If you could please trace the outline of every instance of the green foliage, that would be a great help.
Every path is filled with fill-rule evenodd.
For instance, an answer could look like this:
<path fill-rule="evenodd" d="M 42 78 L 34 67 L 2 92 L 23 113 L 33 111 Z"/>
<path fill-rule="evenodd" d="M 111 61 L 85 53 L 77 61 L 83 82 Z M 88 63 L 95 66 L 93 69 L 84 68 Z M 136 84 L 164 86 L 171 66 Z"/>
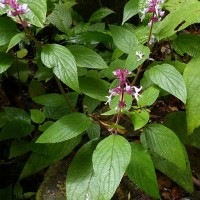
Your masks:
<path fill-rule="evenodd" d="M 75 137 L 79 135 L 89 127 L 91 123 L 91 119 L 85 115 L 80 113 L 72 113 L 70 114 L 65 116 L 61 118 L 53 124 L 38 138 L 37 143 L 55 143 L 64 141 Z M 78 127 L 77 125 L 78 123 Z"/>
<path fill-rule="evenodd" d="M 165 174 L 188 192 L 193 193 L 193 187 L 191 169 L 185 145 L 200 148 L 200 118 L 199 101 L 200 97 L 199 44 L 199 37 L 195 33 L 194 27 L 198 26 L 199 17 L 193 13 L 198 13 L 200 2 L 196 0 L 169 0 L 150 9 L 147 0 L 128 0 L 124 7 L 123 18 L 113 23 L 112 16 L 116 20 L 117 16 L 112 9 L 101 6 L 91 13 L 87 13 L 88 20 L 81 16 L 74 0 L 37 0 L 21 0 L 19 4 L 26 3 L 28 8 L 26 13 L 14 13 L 15 9 L 6 4 L 0 11 L 0 80 L 2 84 L 0 88 L 1 103 L 0 124 L 0 137 L 2 153 L 0 159 L 8 168 L 4 170 L 10 174 L 20 172 L 15 177 L 9 176 L 8 181 L 13 183 L 19 177 L 18 182 L 11 187 L 0 190 L 0 199 L 9 199 L 13 195 L 13 199 L 29 198 L 33 199 L 34 192 L 23 192 L 23 186 L 18 183 L 22 178 L 25 185 L 28 177 L 35 174 L 65 157 L 69 166 L 66 179 L 66 199 L 111 200 L 125 173 L 142 190 L 151 197 L 155 199 L 160 198 L 158 188 L 163 187 L 157 184 L 157 170 Z M 164 7 L 165 13 L 159 13 Z M 157 8 L 156 12 L 150 11 Z M 155 13 L 161 18 L 156 18 Z M 40 177 L 45 173 L 40 173 Z"/>
<path fill-rule="evenodd" d="M 183 78 L 179 72 L 171 65 L 167 64 L 161 64 L 163 65 L 158 65 L 153 67 L 149 70 L 149 74 L 151 81 L 163 89 L 172 94 L 178 98 L 184 103 L 186 102 L 186 96 L 187 94 L 185 84 Z"/>
<path fill-rule="evenodd" d="M 112 197 L 118 186 L 127 168 L 130 161 L 131 153 L 131 148 L 128 142 L 122 137 L 118 135 L 111 135 L 105 139 L 100 142 L 94 152 L 92 160 L 93 162 L 93 166 L 94 172 L 98 180 L 99 187 L 100 189 L 100 196 L 99 194 L 100 199 L 103 199 L 108 200 Z"/>
<path fill-rule="evenodd" d="M 139 144 L 132 142 L 131 144 L 130 142 L 131 148 L 131 160 L 128 167 L 127 172 L 129 178 L 142 189 L 148 194 L 157 199 L 158 197 L 159 199 L 159 194 L 156 176 L 155 169 L 151 158 L 146 149 L 140 144 Z"/>
<path fill-rule="evenodd" d="M 200 56 L 196 56 L 198 57 L 194 58 L 188 63 L 186 68 L 184 72 L 184 78 L 187 90 L 187 93 L 186 112 L 187 123 L 188 135 L 191 135 L 194 130 L 200 126 L 199 113 L 199 100 L 198 96 L 200 91 L 199 92 L 200 86 L 199 88 L 200 84 L 199 78 L 198 78 L 200 74 L 199 65 Z"/>

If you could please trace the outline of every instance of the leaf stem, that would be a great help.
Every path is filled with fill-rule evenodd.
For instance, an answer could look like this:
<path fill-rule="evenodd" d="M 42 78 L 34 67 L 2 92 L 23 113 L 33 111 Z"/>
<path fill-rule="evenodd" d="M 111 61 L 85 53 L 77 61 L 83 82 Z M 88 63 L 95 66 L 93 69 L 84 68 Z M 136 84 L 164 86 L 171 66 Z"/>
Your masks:
<path fill-rule="evenodd" d="M 59 88 L 61 93 L 63 96 L 65 100 L 67 105 L 69 108 L 71 112 L 76 112 L 75 108 L 73 107 L 68 97 L 65 92 L 60 80 L 55 76 L 55 79 Z"/>

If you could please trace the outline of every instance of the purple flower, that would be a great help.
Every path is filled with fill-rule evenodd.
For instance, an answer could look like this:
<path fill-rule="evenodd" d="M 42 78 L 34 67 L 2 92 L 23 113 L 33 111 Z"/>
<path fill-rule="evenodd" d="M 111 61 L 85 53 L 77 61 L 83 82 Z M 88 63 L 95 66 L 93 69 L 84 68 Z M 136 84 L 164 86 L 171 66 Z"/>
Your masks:
<path fill-rule="evenodd" d="M 10 8 L 11 9 L 7 10 L 7 14 L 10 16 L 15 16 L 19 15 L 24 14 L 30 11 L 30 10 L 27 5 L 28 4 L 24 4 L 20 5 L 18 2 L 18 0 L 0 0 L 0 7 L 5 7 L 6 4 L 10 6 Z"/>
<path fill-rule="evenodd" d="M 140 96 L 139 92 L 142 90 L 142 87 L 138 88 L 135 86 L 130 86 L 127 81 L 127 77 L 132 73 L 130 72 L 126 69 L 120 70 L 122 69 L 119 69 L 113 72 L 113 73 L 120 81 L 120 82 L 117 87 L 113 88 L 114 89 L 109 90 L 110 95 L 108 96 L 106 96 L 108 100 L 107 101 L 105 104 L 110 104 L 113 96 L 121 95 L 120 96 L 120 100 L 117 107 L 121 109 L 126 107 L 126 103 L 124 99 L 124 94 L 129 94 L 133 96 L 138 102 L 138 96 Z"/>

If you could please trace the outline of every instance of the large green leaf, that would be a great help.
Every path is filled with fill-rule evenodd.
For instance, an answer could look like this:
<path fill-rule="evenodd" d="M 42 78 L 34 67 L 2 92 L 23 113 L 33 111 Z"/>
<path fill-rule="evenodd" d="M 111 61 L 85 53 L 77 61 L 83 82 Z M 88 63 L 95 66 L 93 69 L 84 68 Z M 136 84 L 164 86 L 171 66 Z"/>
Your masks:
<path fill-rule="evenodd" d="M 81 113 L 73 113 L 63 117 L 50 126 L 42 135 L 38 138 L 37 143 L 55 143 L 64 141 L 75 137 L 79 135 L 89 127 L 91 123 L 91 119 L 85 115 Z"/>
<path fill-rule="evenodd" d="M 94 174 L 92 162 L 92 155 L 99 141 L 100 140 L 92 140 L 84 145 L 77 153 L 70 166 L 67 173 L 66 188 L 67 198 L 68 200 L 72 200 L 77 199 L 75 200 L 92 199 L 99 199 L 99 189 L 98 180 L 96 176 Z"/>
<path fill-rule="evenodd" d="M 11 38 L 13 38 L 13 35 L 14 37 L 16 33 L 17 35 L 17 30 L 16 23 L 14 21 L 7 17 L 0 16 L 0 46 L 7 44 L 9 41 L 10 43 Z"/>
<path fill-rule="evenodd" d="M 47 67 L 52 68 L 56 76 L 67 85 L 76 91 L 79 92 L 78 74 L 77 72 L 76 63 L 74 58 L 70 51 L 65 47 L 57 44 L 47 44 L 42 48 L 41 57 L 42 61 Z"/>
<path fill-rule="evenodd" d="M 192 193 L 194 189 L 192 180 L 192 176 L 191 172 L 190 165 L 188 158 L 187 153 L 183 145 L 182 146 L 182 152 L 184 153 L 184 157 L 186 165 L 186 170 L 183 170 L 173 163 L 172 163 L 168 160 L 157 154 L 153 153 L 150 151 L 152 158 L 154 164 L 157 169 L 168 176 L 169 177 L 174 181 L 177 183 L 187 191 L 190 193 Z M 146 146 L 147 149 L 149 147 L 145 144 L 146 142 L 144 138 L 143 139 L 143 145 Z M 178 156 L 177 157 L 178 159 Z"/>
<path fill-rule="evenodd" d="M 48 16 L 48 20 L 61 31 L 66 34 L 67 34 L 72 23 L 72 20 L 71 15 L 69 11 L 69 10 L 64 7 L 63 4 L 56 4 L 54 9 L 52 13 Z"/>
<path fill-rule="evenodd" d="M 13 138 L 19 138 L 23 136 L 31 134 L 31 133 L 34 129 L 34 126 L 33 126 L 26 121 L 25 121 L 21 119 L 14 119 L 6 124 L 2 129 L 0 133 L 0 141 Z"/>
<path fill-rule="evenodd" d="M 98 199 L 109 200 L 110 200 L 117 188 L 123 176 L 130 161 L 131 155 L 131 149 L 130 145 L 126 139 L 121 136 L 117 135 L 111 135 L 105 139 L 100 142 L 94 152 L 93 157 L 93 167 L 95 174 L 95 176 L 97 176 L 100 189 L 101 198 Z"/>
<path fill-rule="evenodd" d="M 103 80 L 91 77 L 80 77 L 79 80 L 80 84 L 80 88 L 83 93 L 92 98 L 103 101 L 106 101 L 106 97 L 104 97 L 108 95 L 108 86 L 109 86 L 108 82 L 107 82 Z"/>
<path fill-rule="evenodd" d="M 103 7 L 99 9 L 93 13 L 89 20 L 89 22 L 98 22 L 100 21 L 107 16 L 115 12 L 110 9 L 105 7 Z"/>
<path fill-rule="evenodd" d="M 41 27 L 45 26 L 44 25 L 45 20 L 46 22 L 47 5 L 47 1 L 45 0 L 36 0 L 38 1 L 32 0 L 23 0 L 23 2 L 27 4 L 29 9 L 31 10 L 26 14 L 25 13 L 25 18 L 27 18 L 29 23 L 36 26 Z"/>
<path fill-rule="evenodd" d="M 198 12 L 200 8 L 200 2 L 198 1 L 193 1 L 187 2 L 189 1 L 184 1 L 181 6 L 177 7 L 177 10 L 171 11 L 171 13 L 166 16 L 160 23 L 156 31 L 158 34 L 160 39 L 166 38 L 174 34 L 178 31 L 180 31 L 192 24 L 200 22 L 200 20 L 199 16 L 194 14 L 194 13 L 198 13 Z M 170 27 L 169 25 L 170 23 Z"/>
<path fill-rule="evenodd" d="M 186 165 L 184 152 L 182 148 L 182 145 L 174 132 L 166 127 L 160 124 L 152 124 L 147 126 L 146 126 L 142 135 L 142 144 L 145 141 L 147 147 L 150 153 L 153 154 L 160 156 L 162 159 L 166 160 L 179 168 L 183 171 L 186 171 Z"/>
<path fill-rule="evenodd" d="M 1 53 L 0 51 L 0 74 L 6 71 L 11 65 L 13 61 L 13 57 L 8 54 L 4 53 Z"/>
<path fill-rule="evenodd" d="M 186 88 L 182 75 L 171 65 L 167 64 L 163 64 L 161 65 L 157 65 L 153 67 L 149 70 L 149 75 L 152 82 L 156 84 L 163 89 L 175 96 L 179 99 L 184 103 L 186 102 L 186 94 L 187 96 Z"/>
<path fill-rule="evenodd" d="M 151 158 L 148 152 L 147 151 L 141 144 L 135 143 L 131 142 L 133 143 L 130 143 L 132 152 L 131 153 L 131 160 L 128 167 L 127 172 L 129 178 L 143 190 L 148 194 L 153 197 L 157 199 L 159 198 L 159 194 L 157 180 L 155 172 L 155 169 Z"/>
<path fill-rule="evenodd" d="M 200 59 L 200 55 L 199 55 L 195 58 L 194 58 L 188 63 L 186 68 L 184 72 L 184 78 L 187 90 L 186 112 L 187 125 L 188 133 L 190 136 L 194 130 L 194 129 L 199 127 L 200 125 L 200 78 L 199 80 L 200 74 L 200 70 L 199 65 Z"/>
<path fill-rule="evenodd" d="M 128 1 L 125 5 L 123 15 L 123 19 L 122 24 L 123 24 L 129 19 L 133 16 L 137 14 L 138 12 L 138 6 L 139 0 L 132 0 Z"/>
<path fill-rule="evenodd" d="M 75 58 L 77 66 L 79 67 L 90 68 L 95 68 L 100 69 L 107 68 L 107 64 L 106 63 L 102 58 L 101 56 L 91 49 L 88 48 L 80 45 L 72 45 L 74 46 L 69 46 L 68 48 L 71 52 Z"/>
<path fill-rule="evenodd" d="M 53 163 L 60 160 L 66 156 L 78 145 L 81 140 L 81 137 L 78 136 L 78 137 L 71 139 L 70 140 L 54 144 L 35 144 L 35 148 L 37 148 L 37 152 L 33 152 L 30 156 L 25 165 L 20 175 L 20 179 L 22 179 L 36 173 L 52 164 Z"/>
<path fill-rule="evenodd" d="M 200 49 L 200 37 L 196 35 L 188 34 L 180 34 L 174 39 L 173 43 L 173 47 L 177 53 L 178 53 L 183 56 L 184 53 L 186 53 L 191 56 L 194 57 L 197 55 Z"/>
<path fill-rule="evenodd" d="M 111 25 L 109 27 L 111 31 L 112 36 L 115 44 L 119 49 L 125 53 L 129 53 L 133 48 L 135 45 L 139 43 L 137 38 L 135 34 L 129 30 L 125 28 L 119 26 Z"/>

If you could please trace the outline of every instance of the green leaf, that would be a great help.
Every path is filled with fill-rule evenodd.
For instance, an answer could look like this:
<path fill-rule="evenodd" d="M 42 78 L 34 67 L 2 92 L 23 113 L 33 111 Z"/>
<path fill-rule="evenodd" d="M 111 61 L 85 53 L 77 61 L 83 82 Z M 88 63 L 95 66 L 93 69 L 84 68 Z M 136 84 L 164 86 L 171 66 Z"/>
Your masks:
<path fill-rule="evenodd" d="M 45 119 L 45 117 L 44 112 L 43 114 L 40 110 L 34 109 L 30 109 L 31 118 L 33 122 L 38 123 L 42 123 Z"/>
<path fill-rule="evenodd" d="M 39 96 L 34 97 L 33 100 L 35 102 L 42 105 L 53 107 L 59 106 L 65 104 L 65 102 L 64 98 L 61 94 L 55 93 L 48 93 L 50 94 L 46 94 Z"/>
<path fill-rule="evenodd" d="M 94 174 L 92 162 L 92 155 L 99 141 L 100 140 L 92 140 L 84 145 L 77 153 L 70 166 L 67 173 L 66 188 L 67 194 L 67 198 L 68 200 L 72 200 L 77 199 L 75 200 L 90 199 L 99 199 L 99 187 L 97 178 Z"/>
<path fill-rule="evenodd" d="M 171 65 L 167 64 L 163 64 L 161 65 L 157 65 L 153 67 L 149 70 L 149 75 L 152 82 L 156 84 L 160 87 L 173 95 L 179 99 L 184 103 L 186 102 L 186 94 L 187 96 L 186 88 L 182 75 Z"/>
<path fill-rule="evenodd" d="M 115 12 L 110 9 L 105 7 L 103 8 L 101 8 L 95 11 L 92 15 L 89 20 L 89 22 L 100 22 L 102 19 L 111 14 Z"/>
<path fill-rule="evenodd" d="M 199 78 L 200 74 L 199 64 L 200 60 L 200 55 L 198 55 L 198 56 L 194 58 L 188 63 L 186 68 L 184 72 L 184 78 L 187 90 L 186 112 L 187 126 L 188 131 L 188 135 L 192 134 L 192 133 L 196 127 L 197 129 L 200 125 L 200 108 L 199 104 L 200 94 L 200 82 Z"/>
<path fill-rule="evenodd" d="M 128 167 L 127 172 L 128 176 L 134 183 L 138 185 L 140 189 L 144 190 L 144 192 L 148 194 L 152 197 L 158 199 L 159 199 L 159 193 L 158 188 L 157 179 L 154 166 L 151 158 L 147 151 L 141 144 L 135 143 L 131 142 L 133 143 L 130 143 L 131 147 L 131 160 Z"/>
<path fill-rule="evenodd" d="M 132 0 L 128 1 L 125 5 L 123 15 L 123 19 L 122 24 L 123 24 L 129 19 L 133 16 L 137 14 L 138 12 L 138 6 L 139 0 Z"/>
<path fill-rule="evenodd" d="M 199 19 L 198 15 L 194 15 L 194 13 L 198 13 L 198 12 L 200 8 L 200 3 L 199 1 L 191 2 L 193 1 L 187 2 L 183 1 L 185 2 L 181 4 L 181 6 L 176 7 L 177 9 L 173 11 L 172 11 L 160 22 L 156 32 L 159 36 L 159 38 L 160 40 L 171 36 L 177 32 L 182 30 L 189 26 L 189 25 L 200 22 L 200 17 Z M 169 25 L 170 23 L 170 27 Z"/>
<path fill-rule="evenodd" d="M 30 95 L 32 99 L 38 96 L 44 95 L 45 93 L 45 88 L 43 84 L 39 81 L 34 79 L 33 78 L 29 84 L 28 90 Z"/>
<path fill-rule="evenodd" d="M 113 195 L 115 192 L 123 176 L 130 161 L 131 155 L 131 149 L 130 145 L 126 139 L 121 136 L 117 135 L 111 135 L 100 142 L 95 150 L 93 154 L 93 167 L 95 174 L 95 175 L 98 179 L 98 181 L 100 188 L 101 198 L 98 199 L 110 200 Z"/>
<path fill-rule="evenodd" d="M 7 123 L 2 129 L 0 133 L 0 141 L 8 139 L 17 138 L 31 134 L 32 130 L 33 132 L 34 127 L 32 125 L 25 121 L 20 119 L 16 119 L 14 120 L 13 120 Z"/>
<path fill-rule="evenodd" d="M 139 97 L 138 102 L 137 102 L 139 106 L 143 107 L 147 106 L 151 106 L 157 99 L 159 95 L 160 90 L 155 86 L 153 86 L 155 85 L 151 86 L 142 92 L 142 93 Z"/>
<path fill-rule="evenodd" d="M 31 10 L 25 14 L 24 17 L 26 19 L 28 19 L 28 22 L 33 25 L 40 27 L 44 27 L 44 24 L 46 20 L 47 6 L 47 1 L 45 0 L 36 0 L 38 1 L 33 0 L 29 1 L 31 0 L 23 0 L 23 2 L 27 4 L 29 9 Z"/>
<path fill-rule="evenodd" d="M 17 58 L 23 58 L 28 54 L 28 50 L 23 48 L 21 49 L 20 50 L 16 52 Z"/>
<path fill-rule="evenodd" d="M 135 45 L 132 49 L 128 55 L 127 60 L 126 58 L 125 68 L 130 71 L 132 71 L 142 64 L 145 60 L 149 58 L 150 51 L 148 47 L 144 46 L 145 45 L 137 44 L 139 45 Z M 140 59 L 139 55 L 138 57 L 137 54 L 138 53 L 142 54 L 142 58 Z"/>
<path fill-rule="evenodd" d="M 134 130 L 137 130 L 141 128 L 147 124 L 149 120 L 149 113 L 144 109 L 140 109 L 142 110 L 137 110 L 130 112 L 130 118 L 134 126 Z"/>
<path fill-rule="evenodd" d="M 26 163 L 20 175 L 20 180 L 38 172 L 43 169 L 47 167 L 53 163 L 62 159 L 66 156 L 80 143 L 81 139 L 81 137 L 75 137 L 77 138 L 70 139 L 70 140 L 59 143 L 53 144 L 35 144 L 35 147 L 38 148 L 37 151 L 32 153 Z"/>
<path fill-rule="evenodd" d="M 91 119 L 85 115 L 81 113 L 73 113 L 63 117 L 50 126 L 42 135 L 38 138 L 37 143 L 54 143 L 61 142 L 67 140 L 68 140 L 77 136 L 84 132 L 89 127 L 91 123 Z"/>
<path fill-rule="evenodd" d="M 79 92 L 78 74 L 77 71 L 75 60 L 73 56 L 69 50 L 65 47 L 57 44 L 47 44 L 42 48 L 41 57 L 42 61 L 47 67 L 52 68 L 56 76 L 68 86 L 75 90 L 75 91 Z"/>
<path fill-rule="evenodd" d="M 13 61 L 13 57 L 8 54 L 4 53 L 1 53 L 0 51 L 0 74 L 6 71 L 11 65 Z"/>
<path fill-rule="evenodd" d="M 100 125 L 95 123 L 92 123 L 87 130 L 88 135 L 91 140 L 94 139 L 99 138 L 100 137 L 101 129 Z"/>
<path fill-rule="evenodd" d="M 4 107 L 4 110 L 8 120 L 11 121 L 17 119 L 23 120 L 29 123 L 31 122 L 31 119 L 27 112 L 26 112 L 23 110 L 18 108 L 12 107 Z"/>
<path fill-rule="evenodd" d="M 86 112 L 90 114 L 93 113 L 93 112 L 100 103 L 100 101 L 95 99 L 88 96 L 84 96 L 83 101 L 83 107 Z"/>
<path fill-rule="evenodd" d="M 88 96 L 95 99 L 102 101 L 107 101 L 105 100 L 108 98 L 104 97 L 108 95 L 108 86 L 109 86 L 108 82 L 107 82 L 103 80 L 91 77 L 80 77 L 79 79 L 81 92 L 82 92 Z"/>
<path fill-rule="evenodd" d="M 25 37 L 25 33 L 23 32 L 17 34 L 10 40 L 7 50 L 7 52 L 17 44 Z"/>
<path fill-rule="evenodd" d="M 11 39 L 17 34 L 17 30 L 16 23 L 11 19 L 7 17 L 0 16 L 0 25 L 1 23 L 0 28 L 0 46 L 4 45 L 10 42 Z"/>
<path fill-rule="evenodd" d="M 69 46 L 68 48 L 71 52 L 75 58 L 77 66 L 79 67 L 90 68 L 100 69 L 107 68 L 107 64 L 106 63 L 99 54 L 98 54 L 94 51 L 86 47 L 79 45 L 72 45 L 74 46 Z"/>
<path fill-rule="evenodd" d="M 190 34 L 180 34 L 174 39 L 173 43 L 173 47 L 176 52 L 183 56 L 184 53 L 186 53 L 191 56 L 194 57 L 197 55 L 200 49 L 199 42 L 200 44 L 200 40 L 199 36 Z"/>
<path fill-rule="evenodd" d="M 142 135 L 142 143 L 146 143 L 145 144 L 151 154 L 153 154 L 157 155 L 163 159 L 164 160 L 166 160 L 179 168 L 183 171 L 186 171 L 186 165 L 184 152 L 181 144 L 178 138 L 174 132 L 166 127 L 160 124 L 153 124 L 146 126 Z"/>
<path fill-rule="evenodd" d="M 49 15 L 48 15 L 47 19 L 55 26 L 61 31 L 66 34 L 67 34 L 72 23 L 72 20 L 71 15 L 68 9 L 67 9 L 62 5 L 64 4 L 56 4 L 54 9 L 52 13 Z"/>
<path fill-rule="evenodd" d="M 184 154 L 186 165 L 186 170 L 183 170 L 173 163 L 172 163 L 168 160 L 165 159 L 157 154 L 150 154 L 152 155 L 152 159 L 156 168 L 160 171 L 165 174 L 171 179 L 178 184 L 183 188 L 190 193 L 192 193 L 194 190 L 194 186 L 193 186 L 191 170 L 190 165 L 188 158 L 187 153 L 183 145 L 182 146 L 182 150 Z"/>
<path fill-rule="evenodd" d="M 133 47 L 139 43 L 137 38 L 134 33 L 127 29 L 119 26 L 111 25 L 109 27 L 111 31 L 112 36 L 115 44 L 122 52 L 126 53 L 130 53 L 130 52 L 133 48 Z"/>

